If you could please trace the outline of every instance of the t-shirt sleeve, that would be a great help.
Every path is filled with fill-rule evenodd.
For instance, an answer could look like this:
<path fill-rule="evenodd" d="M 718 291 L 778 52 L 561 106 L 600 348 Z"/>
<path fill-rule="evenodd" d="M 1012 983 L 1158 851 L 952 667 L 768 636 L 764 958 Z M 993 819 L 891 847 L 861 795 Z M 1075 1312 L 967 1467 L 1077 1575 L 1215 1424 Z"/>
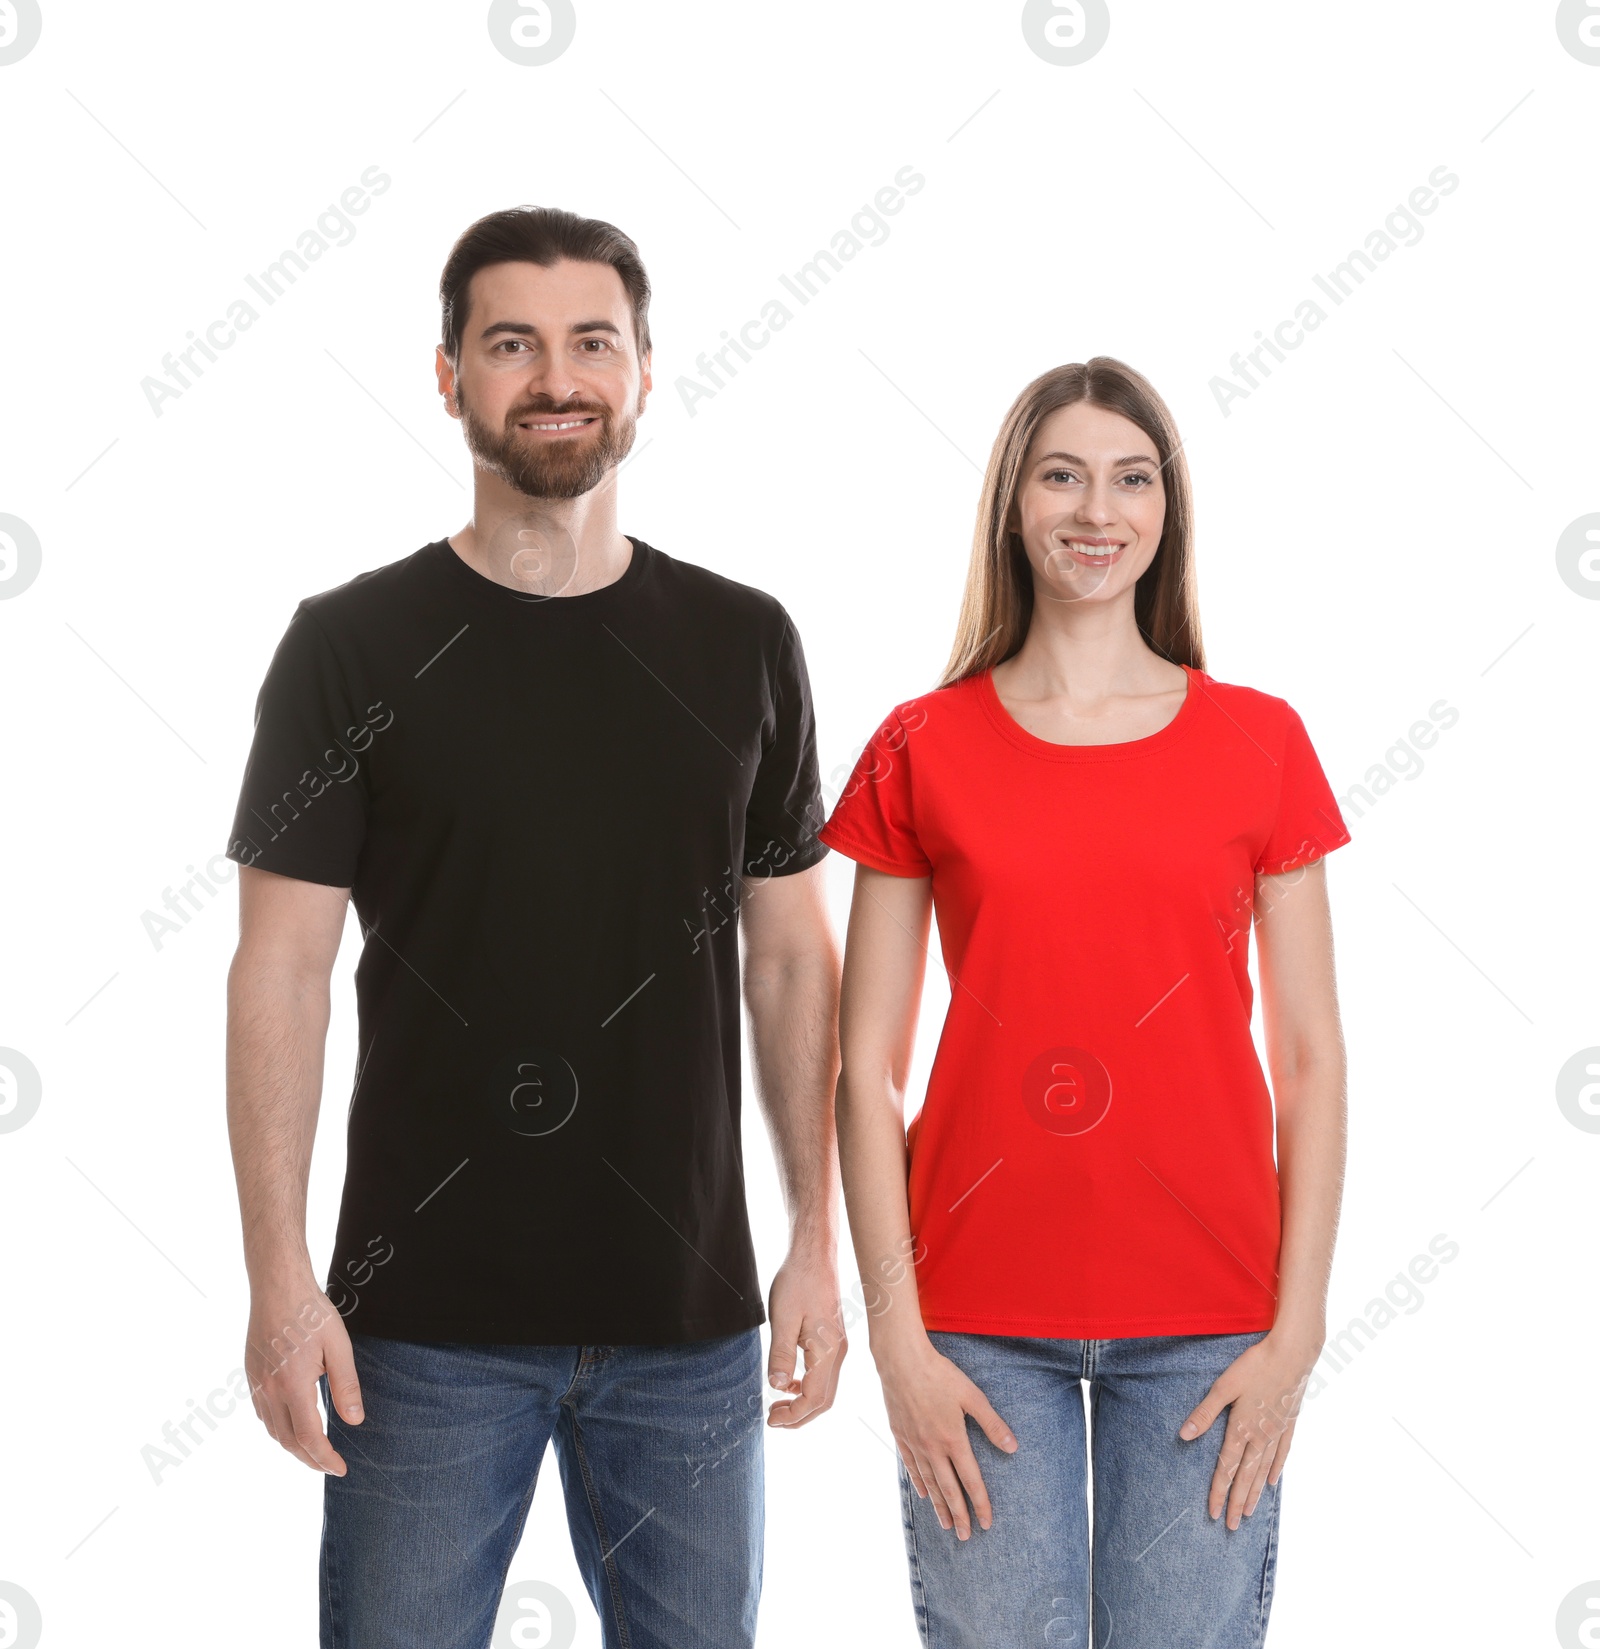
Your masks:
<path fill-rule="evenodd" d="M 307 881 L 338 887 L 352 887 L 366 831 L 369 797 L 366 752 L 375 730 L 371 714 L 356 706 L 336 654 L 319 622 L 302 602 L 276 649 L 257 698 L 255 726 L 226 856 L 240 864 Z M 380 704 L 373 712 L 381 723 L 385 710 Z"/>
<path fill-rule="evenodd" d="M 841 853 L 874 869 L 906 877 L 929 876 L 933 868 L 921 845 L 914 825 L 910 747 L 913 737 L 898 707 L 882 722 L 866 744 L 841 795 L 820 834 L 823 841 Z"/>
<path fill-rule="evenodd" d="M 823 815 L 814 713 L 808 674 L 798 632 L 786 612 L 774 664 L 773 691 L 775 723 L 771 739 L 765 744 L 746 809 L 743 875 L 758 877 L 793 874 L 819 862 L 828 852 L 816 834 Z"/>
<path fill-rule="evenodd" d="M 1306 866 L 1352 839 L 1302 721 L 1293 708 L 1288 706 L 1283 748 L 1279 764 L 1280 782 L 1275 821 L 1253 867 L 1258 874 L 1275 875 Z"/>

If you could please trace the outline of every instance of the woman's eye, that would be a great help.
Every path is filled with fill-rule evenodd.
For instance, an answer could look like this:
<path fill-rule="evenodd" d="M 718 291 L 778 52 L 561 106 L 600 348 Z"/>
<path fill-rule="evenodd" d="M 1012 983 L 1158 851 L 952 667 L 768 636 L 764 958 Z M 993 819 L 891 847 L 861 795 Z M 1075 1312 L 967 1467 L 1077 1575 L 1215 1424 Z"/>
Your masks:
<path fill-rule="evenodd" d="M 1153 484 L 1154 476 L 1141 472 L 1133 472 L 1121 478 L 1124 482 L 1139 483 L 1133 490 L 1143 490 Z M 1071 483 L 1079 479 L 1075 472 L 1068 470 L 1055 470 L 1045 474 L 1043 478 L 1049 482 Z"/>

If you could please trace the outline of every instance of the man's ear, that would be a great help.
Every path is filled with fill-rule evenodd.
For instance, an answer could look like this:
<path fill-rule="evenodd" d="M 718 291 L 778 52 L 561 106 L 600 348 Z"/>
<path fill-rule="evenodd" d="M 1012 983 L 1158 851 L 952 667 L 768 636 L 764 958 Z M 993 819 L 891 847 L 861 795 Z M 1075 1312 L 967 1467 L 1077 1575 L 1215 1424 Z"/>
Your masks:
<path fill-rule="evenodd" d="M 459 418 L 460 414 L 455 395 L 455 373 L 442 347 L 437 345 L 435 363 L 437 389 L 444 400 L 446 412 L 451 416 Z"/>

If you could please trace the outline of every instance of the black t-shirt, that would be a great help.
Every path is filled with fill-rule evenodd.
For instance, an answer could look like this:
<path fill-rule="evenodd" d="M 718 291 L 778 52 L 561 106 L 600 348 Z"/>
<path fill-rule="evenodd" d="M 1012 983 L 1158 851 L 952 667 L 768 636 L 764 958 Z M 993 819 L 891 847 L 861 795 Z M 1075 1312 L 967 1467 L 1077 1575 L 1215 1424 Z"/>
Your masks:
<path fill-rule="evenodd" d="M 474 572 L 443 540 L 299 604 L 264 679 L 228 857 L 281 875 L 350 889 L 365 939 L 356 975 L 360 1041 L 348 1125 L 348 1166 L 327 1290 L 353 1330 L 406 1339 L 511 1343 L 664 1343 L 724 1336 L 765 1321 L 744 1196 L 740 1122 L 739 878 L 796 873 L 825 856 L 813 713 L 801 642 L 785 609 L 770 595 L 632 540 L 631 561 L 613 584 L 577 596 L 527 597 Z"/>

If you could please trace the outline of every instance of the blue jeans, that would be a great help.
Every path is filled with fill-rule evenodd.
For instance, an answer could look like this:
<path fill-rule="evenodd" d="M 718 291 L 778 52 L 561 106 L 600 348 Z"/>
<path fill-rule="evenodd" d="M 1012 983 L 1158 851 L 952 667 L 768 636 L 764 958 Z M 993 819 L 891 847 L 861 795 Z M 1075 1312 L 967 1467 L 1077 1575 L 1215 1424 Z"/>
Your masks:
<path fill-rule="evenodd" d="M 326 1378 L 320 1382 L 331 1441 L 347 1462 L 346 1476 L 326 1476 L 321 1571 L 321 1649 L 486 1649 L 490 1642 L 562 1644 L 571 1637 L 542 1612 L 494 1631 L 507 1569 L 519 1543 L 547 1442 L 554 1439 L 574 1549 L 608 1649 L 732 1649 L 753 1644 L 762 1572 L 764 1423 L 760 1332 L 752 1329 L 724 1338 L 670 1345 L 554 1346 L 425 1343 L 351 1335 L 366 1418 L 351 1427 L 330 1407 Z M 571 1605 L 556 1595 L 556 1616 Z"/>
<path fill-rule="evenodd" d="M 941 1527 L 931 1502 L 919 1498 L 900 1465 L 903 1519 L 917 1626 L 928 1649 L 1005 1645 L 1057 1649 L 1094 1644 L 1122 1649 L 1254 1649 L 1263 1643 L 1273 1588 L 1281 1485 L 1265 1487 L 1256 1509 L 1235 1531 L 1210 1518 L 1207 1501 L 1228 1417 L 1225 1410 L 1207 1434 L 1187 1442 L 1177 1436 L 1180 1425 L 1228 1364 L 1266 1333 L 1085 1340 L 1005 1337 L 932 1331 L 930 1341 L 977 1384 L 1019 1441 L 1014 1455 L 997 1449 L 969 1416 L 968 1431 L 991 1501 L 993 1518 L 987 1531 L 974 1518 L 968 1542 Z M 1088 1504 L 1084 1380 L 1089 1381 L 1093 1480 L 1092 1543 Z"/>

